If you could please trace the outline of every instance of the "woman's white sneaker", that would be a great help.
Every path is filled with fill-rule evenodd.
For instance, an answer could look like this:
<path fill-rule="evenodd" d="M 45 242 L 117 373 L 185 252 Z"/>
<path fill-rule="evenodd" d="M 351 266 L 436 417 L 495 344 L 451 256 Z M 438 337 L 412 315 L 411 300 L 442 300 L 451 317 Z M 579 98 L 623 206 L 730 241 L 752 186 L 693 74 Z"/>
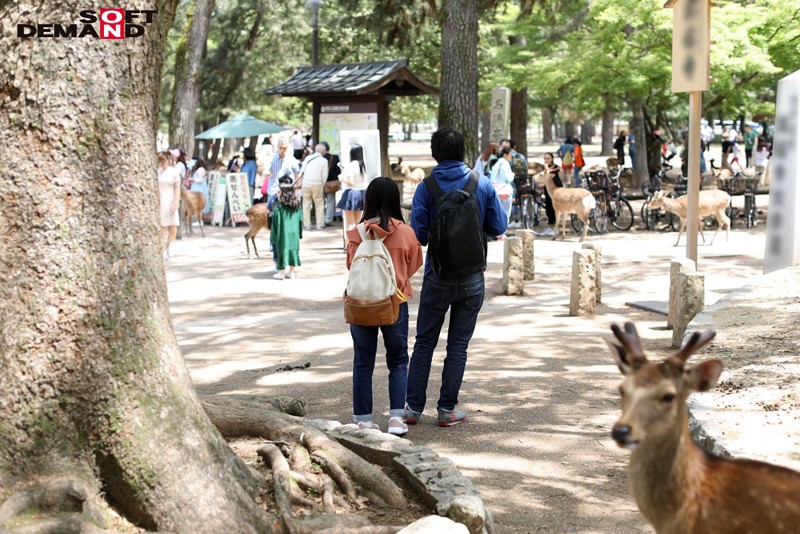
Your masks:
<path fill-rule="evenodd" d="M 391 417 L 389 420 L 388 433 L 399 436 L 402 436 L 408 433 L 408 428 L 401 417 Z"/>

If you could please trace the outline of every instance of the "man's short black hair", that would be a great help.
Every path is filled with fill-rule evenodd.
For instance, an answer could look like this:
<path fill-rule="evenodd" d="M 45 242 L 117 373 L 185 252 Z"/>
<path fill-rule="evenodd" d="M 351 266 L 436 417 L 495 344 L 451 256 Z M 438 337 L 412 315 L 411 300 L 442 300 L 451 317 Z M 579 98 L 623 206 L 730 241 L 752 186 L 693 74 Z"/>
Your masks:
<path fill-rule="evenodd" d="M 443 127 L 434 132 L 431 138 L 431 154 L 438 164 L 444 161 L 464 161 L 465 153 L 465 143 L 463 135 L 458 131 L 452 128 L 447 127 Z"/>
<path fill-rule="evenodd" d="M 513 139 L 509 139 L 509 145 L 512 150 L 516 149 L 516 143 Z"/>

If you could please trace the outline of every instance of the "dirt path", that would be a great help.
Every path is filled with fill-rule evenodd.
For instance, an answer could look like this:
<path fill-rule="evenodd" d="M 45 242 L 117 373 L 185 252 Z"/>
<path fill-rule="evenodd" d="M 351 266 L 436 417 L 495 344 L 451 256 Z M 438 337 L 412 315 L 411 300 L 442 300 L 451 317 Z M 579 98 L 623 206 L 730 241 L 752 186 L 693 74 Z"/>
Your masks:
<path fill-rule="evenodd" d="M 450 457 L 481 491 L 501 533 L 554 532 L 608 533 L 651 532 L 626 492 L 625 471 L 628 453 L 616 447 L 608 434 L 620 408 L 616 392 L 619 376 L 603 340 L 612 321 L 635 320 L 649 350 L 664 354 L 671 338 L 660 315 L 634 310 L 624 304 L 632 300 L 666 300 L 670 257 L 683 255 L 683 250 L 671 247 L 676 234 L 649 234 L 632 232 L 589 239 L 604 245 L 604 303 L 594 318 L 574 318 L 567 315 L 571 253 L 580 246 L 574 238 L 566 242 L 536 241 L 537 279 L 526 286 L 528 296 L 511 298 L 500 295 L 502 243 L 491 243 L 486 302 L 471 346 L 460 406 L 470 413 L 470 423 L 447 429 L 436 427 L 432 417 L 424 417 L 408 436 Z M 200 393 L 287 395 L 308 400 L 308 416 L 350 421 L 352 341 L 341 314 L 340 294 L 347 278 L 338 228 L 308 233 L 302 242 L 300 277 L 295 280 L 273 281 L 270 260 L 246 259 L 242 237 L 247 229 L 206 229 L 206 238 L 194 237 L 177 242 L 167 271 L 175 331 Z M 715 300 L 760 272 L 764 233 L 736 231 L 730 241 L 700 248 L 701 265 L 714 271 L 706 281 L 707 301 Z M 385 369 L 378 365 L 374 381 L 375 417 L 384 428 L 388 411 Z M 426 416 L 434 413 L 444 346 L 442 341 L 434 357 Z M 417 304 L 411 303 L 411 343 L 412 347 Z M 279 366 L 301 366 L 311 364 L 303 370 L 278 371 Z M 258 241 L 266 252 L 266 238 Z"/>

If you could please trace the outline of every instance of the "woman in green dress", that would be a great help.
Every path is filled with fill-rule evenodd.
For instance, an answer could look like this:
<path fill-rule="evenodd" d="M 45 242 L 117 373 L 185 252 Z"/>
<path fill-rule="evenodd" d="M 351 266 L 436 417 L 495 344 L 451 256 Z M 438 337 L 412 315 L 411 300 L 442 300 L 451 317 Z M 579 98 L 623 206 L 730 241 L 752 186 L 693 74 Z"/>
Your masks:
<path fill-rule="evenodd" d="M 288 278 L 292 279 L 296 277 L 295 268 L 300 266 L 299 248 L 302 237 L 303 222 L 301 206 L 301 201 L 294 183 L 290 176 L 283 176 L 279 178 L 279 191 L 275 202 L 271 209 L 271 217 L 270 240 L 272 244 L 277 273 L 272 276 L 276 279 L 281 280 Z M 285 267 L 289 265 L 289 274 L 285 273 Z"/>

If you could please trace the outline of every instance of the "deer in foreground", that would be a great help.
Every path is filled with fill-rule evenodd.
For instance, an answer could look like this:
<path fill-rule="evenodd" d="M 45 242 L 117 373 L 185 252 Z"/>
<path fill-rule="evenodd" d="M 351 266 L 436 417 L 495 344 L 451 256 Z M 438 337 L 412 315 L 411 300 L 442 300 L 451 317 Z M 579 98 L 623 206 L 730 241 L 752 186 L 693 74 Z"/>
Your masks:
<path fill-rule="evenodd" d="M 182 201 L 181 210 L 181 218 L 186 229 L 187 234 L 193 233 L 192 226 L 192 218 L 196 217 L 199 223 L 202 237 L 204 237 L 203 224 L 203 213 L 206 203 L 206 198 L 200 191 L 190 191 L 181 186 L 181 197 Z"/>
<path fill-rule="evenodd" d="M 596 200 L 592 194 L 587 190 L 583 188 L 566 188 L 557 186 L 551 173 L 547 172 L 545 175 L 545 186 L 551 199 L 556 216 L 556 232 L 553 240 L 557 239 L 559 232 L 559 222 L 561 226 L 562 239 L 565 239 L 567 215 L 574 214 L 583 222 L 583 231 L 580 239 L 581 243 L 586 237 L 589 225 L 589 215 L 596 205 Z"/>
<path fill-rule="evenodd" d="M 712 359 L 687 368 L 686 360 L 715 337 L 715 331 L 694 332 L 682 349 L 661 362 L 651 362 L 646 358 L 635 326 L 630 322 L 622 329 L 614 323 L 611 328 L 619 343 L 608 342 L 617 365 L 624 376 L 620 389 L 622 400 L 622 415 L 613 427 L 612 436 L 620 447 L 632 449 L 628 471 L 629 489 L 641 512 L 659 534 L 692 534 L 797 533 L 800 529 L 800 472 L 752 460 L 720 458 L 707 452 L 694 442 L 689 434 L 686 401 L 690 393 L 710 390 L 714 387 L 722 370 L 721 361 Z"/>
<path fill-rule="evenodd" d="M 252 241 L 253 249 L 256 257 L 260 257 L 256 248 L 255 237 L 262 229 L 269 229 L 269 213 L 266 203 L 258 203 L 249 208 L 246 214 L 248 219 L 249 227 L 248 231 L 244 236 L 248 257 L 250 257 L 250 251 L 249 242 Z"/>
<path fill-rule="evenodd" d="M 714 215 L 717 221 L 717 229 L 713 236 L 710 244 L 712 244 L 723 225 L 726 230 L 726 241 L 729 240 L 731 222 L 725 211 L 730 204 L 731 198 L 729 194 L 720 190 L 701 190 L 699 198 L 699 230 L 704 244 L 705 240 L 702 230 L 702 218 Z M 674 199 L 668 197 L 664 191 L 659 191 L 654 196 L 650 204 L 651 209 L 662 208 L 679 216 L 680 220 L 680 227 L 677 240 L 674 246 L 678 246 L 681 235 L 685 228 L 687 222 L 688 204 L 688 195 L 684 195 Z"/>

